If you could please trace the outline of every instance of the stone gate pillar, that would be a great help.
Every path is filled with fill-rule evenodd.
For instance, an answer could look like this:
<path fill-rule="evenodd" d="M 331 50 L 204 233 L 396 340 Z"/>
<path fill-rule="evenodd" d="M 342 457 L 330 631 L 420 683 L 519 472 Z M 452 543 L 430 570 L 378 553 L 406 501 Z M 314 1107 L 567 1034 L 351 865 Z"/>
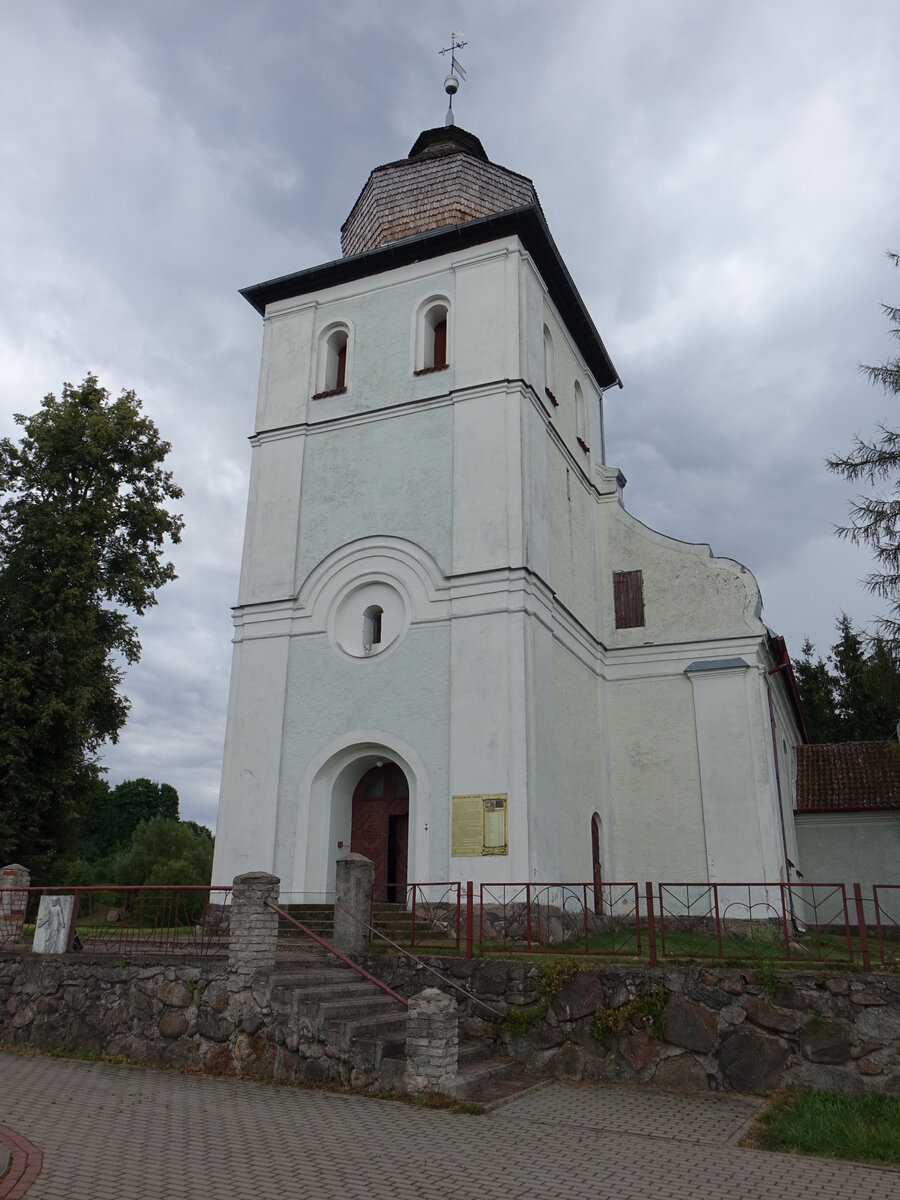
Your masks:
<path fill-rule="evenodd" d="M 407 1090 L 411 1092 L 439 1092 L 451 1090 L 458 1074 L 458 1017 L 456 1001 L 449 995 L 436 988 L 429 987 L 411 997 L 409 1001 L 406 1052 L 407 1061 L 405 1079 Z"/>
<path fill-rule="evenodd" d="M 30 885 L 30 871 L 20 864 L 14 863 L 0 868 L 0 924 L 0 944 L 21 934 L 24 921 L 27 898 L 27 889 Z"/>
<path fill-rule="evenodd" d="M 333 943 L 335 947 L 345 953 L 362 953 L 368 946 L 374 876 L 374 863 L 363 855 L 351 852 L 336 861 L 336 897 L 335 901 Z"/>
<path fill-rule="evenodd" d="M 270 973 L 274 970 L 278 930 L 278 915 L 264 904 L 267 899 L 277 904 L 280 885 L 280 878 L 265 872 L 251 872 L 234 877 L 230 921 L 230 936 L 228 966 L 229 973 L 248 982 L 255 976 Z"/>

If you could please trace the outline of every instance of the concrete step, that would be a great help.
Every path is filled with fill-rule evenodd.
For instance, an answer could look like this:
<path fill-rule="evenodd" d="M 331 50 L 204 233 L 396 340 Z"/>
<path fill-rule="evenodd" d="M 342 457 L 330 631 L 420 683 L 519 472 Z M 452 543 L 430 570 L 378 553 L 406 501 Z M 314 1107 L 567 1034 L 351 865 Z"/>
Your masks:
<path fill-rule="evenodd" d="M 486 1039 L 461 1042 L 459 1047 L 458 1060 L 458 1073 L 455 1081 L 448 1089 L 449 1094 L 458 1099 L 464 1099 L 492 1105 L 501 1103 L 524 1090 L 550 1082 L 547 1078 L 525 1071 L 519 1063 L 494 1052 L 493 1044 Z M 398 1042 L 393 1048 L 384 1050 L 379 1065 L 380 1076 L 386 1087 L 402 1088 L 406 1069 L 405 1044 Z"/>
<path fill-rule="evenodd" d="M 495 1051 L 494 1043 L 489 1039 L 485 1038 L 464 1041 L 459 1043 L 458 1052 L 458 1061 L 460 1065 L 475 1061 L 486 1061 L 493 1058 Z"/>
<path fill-rule="evenodd" d="M 364 997 L 324 999 L 319 1001 L 325 1020 L 362 1018 L 366 1020 L 384 1015 L 397 1016 L 398 1011 L 402 1011 L 404 1023 L 406 1010 L 395 1001 L 386 995 L 375 997 L 369 995 Z"/>
<path fill-rule="evenodd" d="M 455 1083 L 447 1090 L 456 1098 L 479 1102 L 491 1106 L 497 1106 L 519 1094 L 535 1087 L 543 1086 L 552 1081 L 547 1077 L 543 1077 L 524 1070 L 519 1063 L 509 1059 L 470 1062 L 460 1067 Z"/>
<path fill-rule="evenodd" d="M 292 989 L 305 1001 L 326 1002 L 330 1000 L 373 999 L 377 997 L 386 999 L 391 1003 L 396 1003 L 376 989 L 374 985 L 361 978 L 358 983 L 350 981 L 334 984 L 325 983 L 309 985 L 303 984 Z"/>
<path fill-rule="evenodd" d="M 397 1004 L 395 1011 L 352 1019 L 326 1019 L 324 1023 L 325 1028 L 333 1031 L 342 1030 L 347 1039 L 355 1041 L 360 1038 L 384 1038 L 395 1034 L 394 1041 L 402 1036 L 405 1044 L 407 1021 L 406 1009 Z"/>
<path fill-rule="evenodd" d="M 405 1037 L 387 1035 L 380 1038 L 361 1036 L 354 1039 L 354 1049 L 360 1054 L 367 1057 L 372 1066 L 379 1069 L 386 1087 L 399 1086 L 405 1070 Z"/>
<path fill-rule="evenodd" d="M 363 978 L 351 972 L 350 968 L 331 968 L 324 965 L 312 965 L 307 969 L 298 969 L 276 970 L 273 981 L 276 986 L 289 987 L 301 990 L 307 987 L 328 985 L 341 986 L 357 979 Z"/>

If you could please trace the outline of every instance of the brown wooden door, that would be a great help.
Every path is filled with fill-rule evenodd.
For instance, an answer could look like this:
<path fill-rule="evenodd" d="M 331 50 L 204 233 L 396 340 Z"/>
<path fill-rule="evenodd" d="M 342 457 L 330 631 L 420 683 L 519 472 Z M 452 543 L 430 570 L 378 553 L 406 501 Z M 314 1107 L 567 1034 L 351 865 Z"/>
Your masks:
<path fill-rule="evenodd" d="M 356 787 L 352 804 L 351 849 L 371 859 L 374 864 L 374 899 L 406 903 L 408 849 L 409 795 L 407 779 L 397 764 L 387 763 L 367 772 Z"/>

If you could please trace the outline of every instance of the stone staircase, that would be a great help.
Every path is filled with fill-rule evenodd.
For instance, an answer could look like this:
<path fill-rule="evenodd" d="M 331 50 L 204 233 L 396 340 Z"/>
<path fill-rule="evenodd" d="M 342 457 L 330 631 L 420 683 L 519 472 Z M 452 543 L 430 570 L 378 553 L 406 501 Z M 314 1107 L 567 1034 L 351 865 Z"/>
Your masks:
<path fill-rule="evenodd" d="M 373 927 L 399 945 L 409 945 L 411 941 L 412 925 L 411 913 L 405 904 L 379 901 L 374 904 Z M 333 934 L 333 904 L 286 904 L 283 910 L 328 942 Z M 416 939 L 418 943 L 427 942 L 428 948 L 437 950 L 455 948 L 455 939 L 438 923 L 432 923 L 419 911 L 416 920 Z M 285 948 L 308 941 L 303 933 L 288 922 L 281 920 L 279 927 L 279 944 Z M 376 937 L 373 941 L 374 948 L 382 948 L 387 944 Z"/>
<path fill-rule="evenodd" d="M 340 1050 L 353 1051 L 361 1063 L 376 1071 L 385 1088 L 400 1087 L 405 1071 L 407 1011 L 400 1003 L 308 939 L 303 947 L 298 937 L 289 956 L 279 959 L 273 981 L 273 999 L 290 1005 L 292 1019 L 299 1031 L 320 1037 Z M 470 1039 L 459 1042 L 458 1079 L 451 1093 L 459 1098 L 493 1100 L 534 1085 L 536 1078 L 524 1072 L 517 1062 L 495 1054 L 490 1039 Z"/>
<path fill-rule="evenodd" d="M 286 904 L 283 910 L 325 940 L 330 940 L 333 935 L 334 904 Z M 289 944 L 294 943 L 309 944 L 309 939 L 295 926 L 279 918 L 279 927 L 278 936 L 279 944 L 285 943 Z"/>

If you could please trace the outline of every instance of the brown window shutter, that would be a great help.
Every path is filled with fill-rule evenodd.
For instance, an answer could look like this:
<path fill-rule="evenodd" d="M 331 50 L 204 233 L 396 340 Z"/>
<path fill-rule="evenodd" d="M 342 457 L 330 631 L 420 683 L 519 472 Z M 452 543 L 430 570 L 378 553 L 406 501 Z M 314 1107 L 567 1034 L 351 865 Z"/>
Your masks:
<path fill-rule="evenodd" d="M 615 625 L 617 629 L 643 627 L 645 624 L 642 570 L 613 572 L 614 605 L 615 609 Z"/>
<path fill-rule="evenodd" d="M 337 368 L 335 390 L 345 389 L 346 361 L 347 348 L 346 343 L 338 350 L 337 361 Z"/>
<path fill-rule="evenodd" d="M 447 325 L 446 318 L 435 325 L 434 330 L 434 360 L 433 365 L 435 369 L 447 366 Z"/>

